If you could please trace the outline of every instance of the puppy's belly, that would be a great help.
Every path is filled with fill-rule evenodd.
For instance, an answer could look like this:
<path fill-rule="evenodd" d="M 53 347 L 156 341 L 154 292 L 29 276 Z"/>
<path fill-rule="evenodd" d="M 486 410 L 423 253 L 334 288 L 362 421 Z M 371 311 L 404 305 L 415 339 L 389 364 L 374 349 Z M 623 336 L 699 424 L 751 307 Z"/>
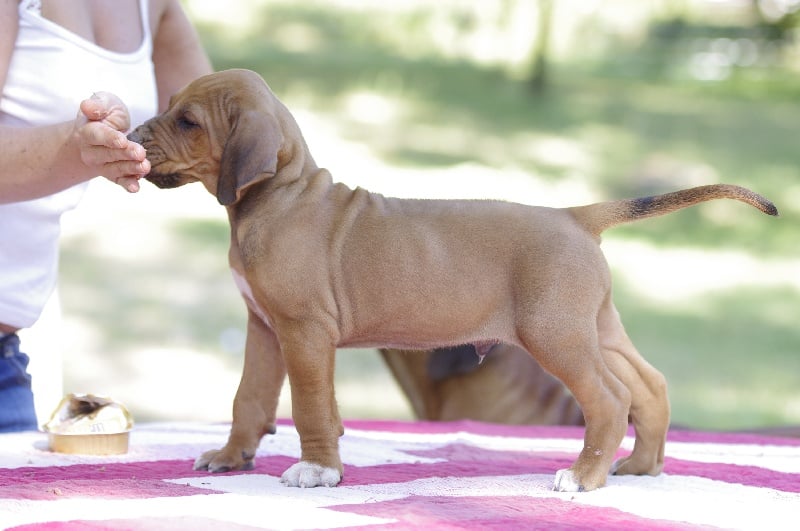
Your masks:
<path fill-rule="evenodd" d="M 456 308 L 445 317 L 439 312 L 431 312 L 421 303 L 419 309 L 412 314 L 403 315 L 387 311 L 383 312 L 376 308 L 374 313 L 360 321 L 351 321 L 353 327 L 342 331 L 340 347 L 361 348 L 392 348 L 406 350 L 425 350 L 469 344 L 486 345 L 487 349 L 493 345 L 500 343 L 517 343 L 517 335 L 513 326 L 514 320 L 505 316 L 509 313 L 504 311 L 486 312 L 474 312 Z"/>
<path fill-rule="evenodd" d="M 387 330 L 379 326 L 374 326 L 370 333 L 355 334 L 344 338 L 337 347 L 362 348 L 390 348 L 410 350 L 424 350 L 443 347 L 450 347 L 468 344 L 485 345 L 489 347 L 502 342 L 508 342 L 513 335 L 510 331 L 503 333 L 487 333 L 491 327 L 484 327 L 483 333 L 478 332 L 442 334 L 440 327 L 436 327 L 435 332 L 425 330 L 430 326 L 431 322 L 426 322 L 424 326 L 405 326 L 395 330 L 390 326 Z M 270 329 L 275 329 L 267 314 L 256 301 L 250 285 L 244 276 L 235 269 L 231 268 L 233 279 L 251 311 L 265 323 Z"/>

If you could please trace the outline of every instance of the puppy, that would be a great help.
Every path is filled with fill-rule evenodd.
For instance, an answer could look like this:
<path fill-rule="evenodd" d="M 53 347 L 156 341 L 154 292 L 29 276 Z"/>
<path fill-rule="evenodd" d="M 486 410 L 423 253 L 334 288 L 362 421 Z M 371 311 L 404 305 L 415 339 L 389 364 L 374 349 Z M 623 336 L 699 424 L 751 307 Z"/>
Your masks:
<path fill-rule="evenodd" d="M 610 272 L 599 246 L 601 232 L 615 225 L 670 212 L 718 197 L 737 199 L 775 216 L 774 204 L 747 189 L 728 185 L 710 185 L 658 196 L 559 209 L 490 201 L 393 199 L 333 182 L 330 173 L 316 165 L 293 117 L 256 73 L 233 69 L 199 78 L 173 96 L 167 111 L 137 128 L 129 137 L 146 148 L 152 169 L 148 179 L 163 189 L 198 181 L 227 208 L 231 229 L 230 266 L 249 309 L 243 376 L 233 404 L 233 421 L 227 445 L 199 457 L 194 467 L 214 471 L 251 468 L 261 437 L 274 431 L 276 404 L 285 374 L 290 380 L 294 423 L 300 436 L 301 458 L 281 475 L 285 485 L 307 487 L 337 485 L 343 473 L 337 442 L 343 430 L 332 386 L 335 348 L 380 346 L 417 350 L 474 343 L 481 356 L 499 342 L 523 348 L 570 389 L 583 411 L 586 424 L 584 448 L 572 466 L 555 474 L 556 491 L 592 490 L 603 485 L 608 474 L 658 474 L 662 470 L 669 411 L 665 378 L 642 358 L 626 335 L 612 301 Z M 627 429 L 629 415 L 637 433 L 631 455 L 613 464 L 615 453 Z"/>

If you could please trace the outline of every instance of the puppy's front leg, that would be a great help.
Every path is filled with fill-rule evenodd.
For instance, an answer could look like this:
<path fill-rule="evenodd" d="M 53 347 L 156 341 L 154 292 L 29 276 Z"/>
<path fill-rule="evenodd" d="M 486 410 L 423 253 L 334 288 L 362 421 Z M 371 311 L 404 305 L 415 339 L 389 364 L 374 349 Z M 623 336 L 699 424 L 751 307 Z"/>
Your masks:
<path fill-rule="evenodd" d="M 335 398 L 334 386 L 335 344 L 321 326 L 316 326 L 306 321 L 302 325 L 296 321 L 289 325 L 285 333 L 278 332 L 291 386 L 292 402 L 292 416 L 300 437 L 301 445 L 301 460 L 285 471 L 280 481 L 286 485 L 297 487 L 336 486 L 344 473 L 338 450 L 338 438 L 344 433 Z"/>
<path fill-rule="evenodd" d="M 280 393 L 286 374 L 286 370 L 277 339 L 273 331 L 253 312 L 249 310 L 244 365 L 242 378 L 234 400 L 231 432 L 227 444 L 221 449 L 206 452 L 197 459 L 194 465 L 195 470 L 208 470 L 212 472 L 223 472 L 231 470 L 248 470 L 253 468 L 256 451 L 263 435 L 275 433 L 276 411 Z"/>

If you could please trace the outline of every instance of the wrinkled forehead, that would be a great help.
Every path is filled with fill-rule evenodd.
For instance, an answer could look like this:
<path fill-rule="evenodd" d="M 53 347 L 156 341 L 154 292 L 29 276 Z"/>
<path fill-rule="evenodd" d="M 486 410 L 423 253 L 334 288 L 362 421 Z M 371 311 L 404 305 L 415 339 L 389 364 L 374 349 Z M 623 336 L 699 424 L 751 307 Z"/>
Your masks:
<path fill-rule="evenodd" d="M 190 83 L 173 95 L 170 99 L 168 108 L 172 108 L 190 103 L 201 103 L 218 99 L 224 92 L 224 84 L 215 79 L 206 77 L 198 79 Z"/>
<path fill-rule="evenodd" d="M 169 107 L 182 106 L 191 104 L 203 106 L 212 105 L 228 107 L 235 106 L 257 107 L 270 106 L 273 99 L 271 92 L 263 79 L 251 72 L 245 71 L 223 71 L 198 78 L 190 83 L 173 96 L 170 100 Z"/>
<path fill-rule="evenodd" d="M 211 97 L 219 96 L 221 94 L 230 94 L 245 97 L 249 94 L 256 95 L 262 95 L 271 91 L 264 80 L 257 74 L 248 70 L 226 70 L 197 78 L 182 89 L 176 96 L 183 97 L 190 95 L 200 96 L 204 94 Z"/>

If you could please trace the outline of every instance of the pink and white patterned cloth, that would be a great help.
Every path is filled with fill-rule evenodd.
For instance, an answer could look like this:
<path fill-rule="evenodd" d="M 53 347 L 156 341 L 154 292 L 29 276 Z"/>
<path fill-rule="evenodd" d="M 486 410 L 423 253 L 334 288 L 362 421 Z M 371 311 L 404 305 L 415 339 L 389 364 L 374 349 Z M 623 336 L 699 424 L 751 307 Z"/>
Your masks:
<path fill-rule="evenodd" d="M 280 474 L 298 459 L 298 436 L 292 424 L 282 421 L 276 435 L 263 438 L 254 471 L 213 474 L 192 471 L 193 459 L 207 449 L 223 446 L 230 426 L 207 424 L 144 424 L 133 429 L 128 455 L 101 457 L 61 455 L 48 452 L 44 433 L 0 434 L 0 528 L 19 530 L 94 530 L 107 529 L 146 530 L 353 529 L 649 529 L 800 529 L 800 440 L 751 435 L 671 431 L 667 445 L 665 472 L 657 477 L 610 477 L 606 487 L 587 493 L 560 493 L 550 490 L 556 470 L 568 467 L 582 447 L 582 428 L 504 426 L 471 422 L 444 423 L 349 421 L 340 445 L 346 476 L 339 487 L 303 489 L 285 487 L 279 483 Z M 632 446 L 631 436 L 622 445 L 628 452 Z"/>

